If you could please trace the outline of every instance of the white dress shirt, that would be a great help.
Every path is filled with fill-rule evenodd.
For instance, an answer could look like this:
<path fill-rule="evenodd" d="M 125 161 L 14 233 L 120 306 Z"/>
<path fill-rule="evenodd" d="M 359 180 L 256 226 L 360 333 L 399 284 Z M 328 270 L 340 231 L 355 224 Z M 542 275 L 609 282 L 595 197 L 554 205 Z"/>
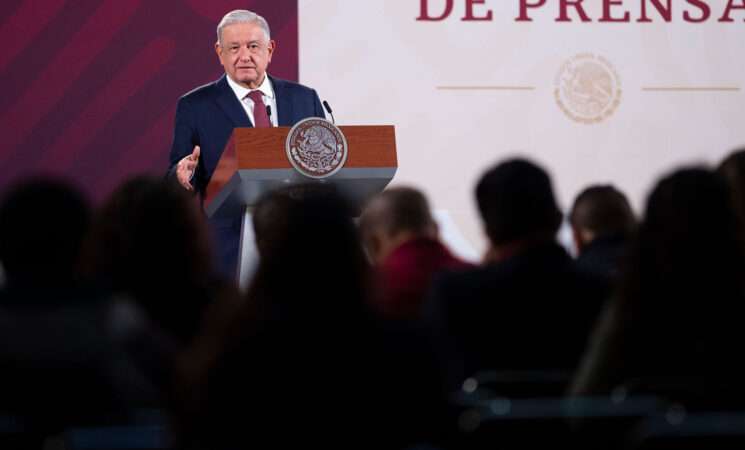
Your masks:
<path fill-rule="evenodd" d="M 278 117 L 277 112 L 276 99 L 272 84 L 266 72 L 264 80 L 257 90 L 261 91 L 264 104 L 271 106 L 270 124 L 274 127 L 278 126 Z M 248 93 L 255 89 L 249 89 L 236 83 L 228 75 L 227 79 L 228 83 L 246 112 L 252 124 L 255 124 L 253 111 L 254 103 L 251 99 L 247 97 Z"/>

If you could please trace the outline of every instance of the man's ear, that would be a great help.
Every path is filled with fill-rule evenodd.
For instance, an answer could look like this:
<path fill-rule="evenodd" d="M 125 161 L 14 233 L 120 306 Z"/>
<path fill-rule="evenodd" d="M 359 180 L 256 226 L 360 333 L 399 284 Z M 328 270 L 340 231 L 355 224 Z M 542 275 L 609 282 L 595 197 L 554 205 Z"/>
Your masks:
<path fill-rule="evenodd" d="M 431 220 L 429 228 L 430 228 L 431 237 L 436 239 L 439 234 L 439 227 L 436 221 L 435 220 Z"/>
<path fill-rule="evenodd" d="M 489 244 L 493 246 L 495 242 L 495 237 L 486 224 L 484 223 L 483 225 L 483 229 L 484 233 L 488 239 L 489 240 Z"/>
<path fill-rule="evenodd" d="M 572 233 L 577 251 L 577 254 L 579 254 L 583 248 L 595 239 L 596 233 L 588 229 L 582 228 L 578 228 L 572 227 Z"/>
<path fill-rule="evenodd" d="M 383 245 L 383 241 L 378 235 L 374 233 L 370 233 L 366 238 L 366 243 L 368 248 L 368 252 L 374 264 L 379 263 L 379 258 L 382 251 Z"/>
<path fill-rule="evenodd" d="M 268 50 L 268 62 L 271 62 L 272 56 L 274 51 L 276 47 L 276 45 L 275 41 L 271 40 L 270 41 L 267 48 Z"/>
<path fill-rule="evenodd" d="M 215 50 L 219 58 L 221 59 L 222 55 L 222 49 L 219 43 L 216 43 L 215 46 Z"/>
<path fill-rule="evenodd" d="M 574 227 L 571 227 L 572 236 L 575 250 L 577 255 L 579 255 L 584 245 L 584 242 L 582 242 L 582 236 L 580 230 Z"/>

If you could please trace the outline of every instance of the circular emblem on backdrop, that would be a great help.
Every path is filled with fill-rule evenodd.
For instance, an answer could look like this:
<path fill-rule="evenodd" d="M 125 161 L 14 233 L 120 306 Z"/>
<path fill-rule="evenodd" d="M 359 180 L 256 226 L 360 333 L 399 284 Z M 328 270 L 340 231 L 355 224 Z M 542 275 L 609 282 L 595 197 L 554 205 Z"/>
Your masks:
<path fill-rule="evenodd" d="M 286 143 L 287 156 L 295 169 L 304 175 L 314 178 L 324 178 L 332 175 L 342 168 L 346 160 L 348 152 L 346 139 L 340 129 L 327 120 L 319 118 L 307 118 L 294 125 L 288 135 Z"/>
<path fill-rule="evenodd" d="M 568 117 L 575 121 L 587 124 L 599 123 L 611 116 L 620 103 L 622 93 L 620 76 L 610 61 L 603 57 L 590 53 L 583 53 L 572 57 L 561 66 L 555 78 L 554 85 L 554 94 L 558 106 Z"/>

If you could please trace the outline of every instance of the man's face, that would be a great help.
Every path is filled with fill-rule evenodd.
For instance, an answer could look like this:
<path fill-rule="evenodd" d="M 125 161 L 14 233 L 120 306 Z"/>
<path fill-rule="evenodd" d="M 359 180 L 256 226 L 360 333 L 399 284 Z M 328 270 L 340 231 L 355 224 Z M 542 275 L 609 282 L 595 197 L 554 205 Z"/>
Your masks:
<path fill-rule="evenodd" d="M 230 24 L 222 29 L 222 46 L 218 43 L 214 46 L 227 75 L 235 82 L 247 88 L 252 89 L 258 88 L 264 79 L 266 69 L 271 59 L 275 46 L 274 40 L 266 43 L 264 29 L 257 23 Z"/>

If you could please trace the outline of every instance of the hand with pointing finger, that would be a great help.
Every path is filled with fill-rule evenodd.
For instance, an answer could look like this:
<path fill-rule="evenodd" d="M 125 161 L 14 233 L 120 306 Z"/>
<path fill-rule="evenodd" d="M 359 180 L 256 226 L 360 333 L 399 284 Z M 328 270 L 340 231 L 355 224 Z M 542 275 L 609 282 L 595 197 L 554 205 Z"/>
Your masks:
<path fill-rule="evenodd" d="M 200 153 L 200 146 L 195 146 L 193 153 L 190 155 L 185 157 L 179 161 L 176 172 L 179 183 L 189 191 L 193 191 L 194 187 L 191 185 L 190 181 L 198 164 Z"/>

